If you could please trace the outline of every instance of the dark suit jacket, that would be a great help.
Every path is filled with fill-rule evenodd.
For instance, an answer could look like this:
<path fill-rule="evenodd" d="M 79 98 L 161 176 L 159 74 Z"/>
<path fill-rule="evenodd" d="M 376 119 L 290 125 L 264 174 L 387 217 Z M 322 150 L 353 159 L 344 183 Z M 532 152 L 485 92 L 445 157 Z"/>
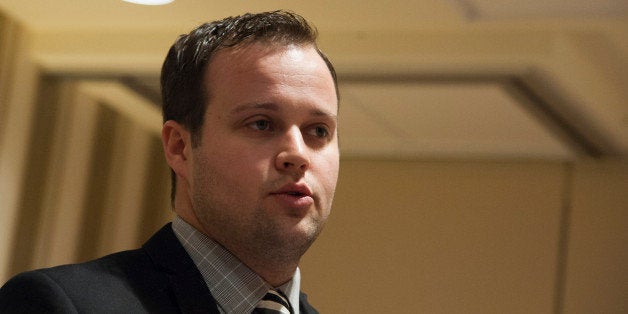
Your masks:
<path fill-rule="evenodd" d="M 22 273 L 9 280 L 0 290 L 0 313 L 151 313 L 219 313 L 216 303 L 197 268 L 174 234 L 169 223 L 159 231 L 139 249 L 112 254 L 86 263 L 61 266 Z M 305 293 L 300 294 L 300 309 L 302 313 L 318 313 L 307 302 Z"/>

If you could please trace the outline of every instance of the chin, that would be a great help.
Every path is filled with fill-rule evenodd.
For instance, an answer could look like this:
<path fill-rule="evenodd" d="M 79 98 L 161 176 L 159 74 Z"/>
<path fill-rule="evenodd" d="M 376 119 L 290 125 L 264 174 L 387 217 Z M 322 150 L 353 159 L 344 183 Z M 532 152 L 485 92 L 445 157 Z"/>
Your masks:
<path fill-rule="evenodd" d="M 294 230 L 295 234 L 294 236 L 297 237 L 302 238 L 305 243 L 309 246 L 318 236 L 322 230 L 324 224 L 311 218 L 306 218 L 296 225 Z"/>

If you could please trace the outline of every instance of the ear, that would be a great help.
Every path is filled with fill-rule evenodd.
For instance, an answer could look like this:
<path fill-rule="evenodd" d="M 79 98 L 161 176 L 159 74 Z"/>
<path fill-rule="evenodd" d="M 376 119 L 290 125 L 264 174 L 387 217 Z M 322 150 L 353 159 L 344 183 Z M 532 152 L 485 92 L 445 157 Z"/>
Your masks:
<path fill-rule="evenodd" d="M 173 120 L 169 120 L 164 123 L 162 130 L 162 142 L 166 160 L 171 169 L 176 173 L 177 177 L 181 177 L 187 182 L 189 179 L 189 169 L 192 153 L 191 138 L 191 134 L 184 126 Z"/>

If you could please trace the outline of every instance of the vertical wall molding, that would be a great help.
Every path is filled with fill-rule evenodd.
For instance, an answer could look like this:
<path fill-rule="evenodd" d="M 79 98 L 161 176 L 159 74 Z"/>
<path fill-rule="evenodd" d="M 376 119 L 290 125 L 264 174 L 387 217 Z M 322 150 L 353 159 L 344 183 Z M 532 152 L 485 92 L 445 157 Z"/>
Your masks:
<path fill-rule="evenodd" d="M 564 164 L 564 171 L 562 197 L 562 202 L 560 210 L 560 224 L 559 229 L 555 278 L 553 313 L 558 314 L 564 313 L 564 303 L 566 283 L 566 274 L 569 244 L 569 235 L 571 220 L 574 180 L 574 165 L 571 161 Z"/>
<path fill-rule="evenodd" d="M 15 229 L 19 227 L 16 222 L 18 218 L 20 200 L 26 171 L 25 166 L 28 152 L 27 148 L 31 137 L 33 114 L 37 92 L 38 71 L 30 56 L 31 34 L 27 32 L 18 24 L 4 17 L 2 17 L 2 45 L 3 49 L 1 62 L 2 74 L 0 82 L 0 111 L 2 116 L 0 120 L 0 244 L 0 279 L 4 279 L 9 275 L 9 266 L 11 262 L 11 247 L 15 240 Z M 4 42 L 12 42 L 6 46 L 4 46 Z"/>

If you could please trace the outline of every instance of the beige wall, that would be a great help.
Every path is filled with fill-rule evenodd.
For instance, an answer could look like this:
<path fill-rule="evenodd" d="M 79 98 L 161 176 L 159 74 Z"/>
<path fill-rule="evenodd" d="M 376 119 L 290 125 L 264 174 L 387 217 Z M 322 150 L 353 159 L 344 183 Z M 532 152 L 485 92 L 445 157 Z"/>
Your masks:
<path fill-rule="evenodd" d="M 569 240 L 567 250 L 565 273 L 565 313 L 628 313 L 628 162 L 609 162 L 604 164 L 592 163 L 579 163 L 576 168 L 573 188 L 572 209 L 569 220 Z"/>
<path fill-rule="evenodd" d="M 311 298 L 323 306 L 323 312 L 363 313 L 380 306 L 383 313 L 548 313 L 552 308 L 560 219 L 560 213 L 565 167 L 556 163 L 426 162 L 394 162 L 344 161 L 337 201 L 328 230 L 303 265 L 307 283 L 319 292 Z M 381 304 L 381 298 L 374 298 L 383 291 L 391 302 Z M 344 300 L 332 293 L 340 293 L 352 302 L 343 305 Z M 322 290 L 319 285 L 330 285 Z"/>
<path fill-rule="evenodd" d="M 364 313 L 376 310 L 385 313 L 625 313 L 628 296 L 628 255 L 625 249 L 628 238 L 628 164 L 624 162 L 580 162 L 574 169 L 571 165 L 552 162 L 374 161 L 344 160 L 334 210 L 325 232 L 306 256 L 302 264 L 305 290 L 310 293 L 310 299 L 326 313 Z"/>

